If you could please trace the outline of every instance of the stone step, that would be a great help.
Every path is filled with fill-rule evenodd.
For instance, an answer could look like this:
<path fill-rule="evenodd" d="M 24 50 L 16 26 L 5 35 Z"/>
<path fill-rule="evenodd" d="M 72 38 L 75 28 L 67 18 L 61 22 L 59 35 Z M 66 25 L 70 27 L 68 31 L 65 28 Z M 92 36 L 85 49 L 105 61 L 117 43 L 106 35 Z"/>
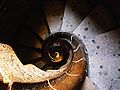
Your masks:
<path fill-rule="evenodd" d="M 85 41 L 90 38 L 92 38 L 100 34 L 107 32 L 116 27 L 116 23 L 114 19 L 109 13 L 104 6 L 103 6 L 99 4 L 100 5 L 97 5 L 95 9 L 87 16 L 77 28 L 72 32 L 75 34 Z"/>
<path fill-rule="evenodd" d="M 14 48 L 14 50 L 21 62 L 25 65 L 26 64 L 31 64 L 29 63 L 35 64 L 33 63 L 37 62 L 41 60 L 40 57 L 41 59 L 41 54 L 39 48 L 30 47 L 24 46 L 18 46 Z M 38 59 L 38 60 L 37 61 L 37 59 Z"/>
<path fill-rule="evenodd" d="M 39 36 L 37 36 L 33 33 L 25 28 L 22 28 L 21 31 L 20 29 L 18 33 L 16 33 L 15 38 L 15 42 L 17 45 L 21 45 L 25 46 L 38 48 L 42 48 L 42 43 L 39 39 Z"/>
<path fill-rule="evenodd" d="M 82 21 L 88 14 L 92 9 L 92 7 L 87 0 L 67 0 L 66 3 L 64 14 L 63 23 L 62 22 L 62 27 L 61 31 L 70 32 L 68 31 L 73 31 Z"/>
<path fill-rule="evenodd" d="M 47 19 L 47 23 L 48 22 L 51 33 L 55 32 L 60 31 L 62 24 L 64 12 L 65 6 L 65 0 L 46 0 L 44 1 L 43 2 L 43 8 Z"/>
<path fill-rule="evenodd" d="M 86 42 L 85 43 L 86 47 L 88 51 L 89 61 L 89 76 L 92 80 L 99 88 L 99 90 L 119 90 L 120 88 L 120 29 L 116 29 L 118 30 L 113 30 L 97 36 L 91 39 L 90 39 Z"/>
<path fill-rule="evenodd" d="M 46 21 L 46 17 L 44 15 L 43 11 L 40 6 L 36 6 L 36 7 L 33 11 L 27 18 L 25 24 L 25 26 L 30 27 L 28 28 L 32 30 L 31 31 L 35 32 L 37 34 L 41 37 L 43 38 L 41 39 L 45 39 L 50 33 L 49 28 Z"/>

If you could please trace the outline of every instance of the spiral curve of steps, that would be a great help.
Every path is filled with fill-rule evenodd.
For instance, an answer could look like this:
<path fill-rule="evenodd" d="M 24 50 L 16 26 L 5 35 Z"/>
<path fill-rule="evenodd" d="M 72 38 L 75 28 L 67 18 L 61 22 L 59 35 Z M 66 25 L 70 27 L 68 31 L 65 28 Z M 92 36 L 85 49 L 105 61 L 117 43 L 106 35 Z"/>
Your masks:
<path fill-rule="evenodd" d="M 61 32 L 68 32 L 73 34 L 77 36 L 82 40 L 85 45 L 88 52 L 88 60 L 89 58 L 88 67 L 88 77 L 91 79 L 95 86 L 96 90 L 119 90 L 120 88 L 120 31 L 118 23 L 105 4 L 101 2 L 97 2 L 90 0 L 43 0 L 39 1 L 39 0 L 34 1 L 30 0 L 30 1 L 26 0 L 26 1 L 22 0 L 17 2 L 14 0 L 9 1 L 3 0 L 0 3 L 1 3 L 0 10 L 1 8 L 0 19 L 1 19 L 0 24 L 0 34 L 1 36 L 0 41 L 2 42 L 17 43 L 19 47 L 17 47 L 17 50 L 20 50 L 21 54 L 29 56 L 30 57 L 21 57 L 21 58 L 33 60 L 34 59 L 38 60 L 41 59 L 41 54 L 38 52 L 41 52 L 40 47 L 42 47 L 41 42 L 52 33 Z M 33 85 L 33 87 L 25 86 L 21 90 L 36 90 L 37 86 L 38 85 Z M 15 30 L 19 30 L 19 34 Z M 24 64 L 28 63 L 27 60 Z M 3 88 L 1 87 L 0 87 L 1 90 Z M 16 90 L 19 90 L 17 87 Z M 105 0 L 106 2 L 109 0 Z M 14 2 L 16 3 L 11 3 Z M 12 21 L 13 23 L 10 22 Z M 9 30 L 10 32 L 7 31 Z M 18 38 L 15 37 L 17 36 Z"/>

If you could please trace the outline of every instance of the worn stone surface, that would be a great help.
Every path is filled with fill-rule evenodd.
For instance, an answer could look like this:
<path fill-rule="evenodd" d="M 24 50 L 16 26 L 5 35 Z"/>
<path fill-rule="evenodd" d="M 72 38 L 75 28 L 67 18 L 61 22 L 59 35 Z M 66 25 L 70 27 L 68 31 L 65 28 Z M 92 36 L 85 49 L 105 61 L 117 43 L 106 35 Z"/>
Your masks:
<path fill-rule="evenodd" d="M 76 88 L 77 85 L 81 85 L 80 81 L 84 80 L 86 64 L 86 60 L 85 58 L 81 58 L 81 54 L 78 55 L 78 53 L 80 52 L 76 52 L 73 61 L 80 61 L 78 62 L 72 63 L 72 65 L 70 69 L 66 71 L 65 70 L 65 66 L 60 68 L 59 70 L 50 70 L 44 71 L 31 64 L 23 65 L 20 61 L 11 47 L 5 44 L 0 44 L 0 72 L 3 78 L 2 81 L 7 84 L 11 85 L 16 82 L 20 83 L 16 85 L 15 90 L 25 90 L 29 89 L 34 90 L 39 90 L 38 88 L 44 87 L 45 83 L 42 87 L 40 83 L 37 82 L 43 82 L 48 80 L 52 80 L 56 78 L 57 78 L 56 83 L 52 85 L 59 90 L 60 90 L 62 86 L 65 90 L 69 88 L 70 89 Z M 48 85 L 42 90 L 53 90 L 49 87 L 47 87 Z M 64 79 L 61 80 L 60 77 L 64 76 L 65 75 Z M 53 77 L 53 79 L 49 79 L 49 75 L 51 77 Z M 29 83 L 33 83 L 34 84 L 31 84 Z M 76 57 L 77 54 L 78 56 Z M 69 73 L 68 75 L 66 74 Z M 57 74 L 58 72 L 58 76 Z M 61 73 L 63 74 L 60 74 Z M 55 74 L 57 75 L 54 75 Z M 66 83 L 67 82 L 69 83 Z M 16 89 L 17 88 L 19 89 Z"/>
<path fill-rule="evenodd" d="M 114 19 L 104 7 L 105 6 L 99 5 L 97 5 L 96 8 L 93 9 L 93 10 L 82 22 L 75 30 L 73 33 L 81 37 L 81 39 L 85 39 L 83 40 L 95 37 L 97 35 L 101 34 L 105 32 L 107 32 L 116 27 L 116 24 Z"/>
<path fill-rule="evenodd" d="M 91 12 L 92 8 L 90 4 L 85 0 L 67 0 L 64 12 L 64 1 L 66 0 L 54 0 L 50 1 L 46 0 L 49 1 L 45 4 L 49 7 L 44 7 L 44 9 L 48 23 L 52 33 L 61 29 L 61 31 L 68 31 L 66 32 L 72 31 L 76 29 L 73 33 L 80 37 L 82 39 L 86 46 L 88 51 L 89 57 L 89 75 L 95 84 L 97 88 L 96 90 L 119 90 L 120 88 L 120 30 L 110 30 L 116 27 L 116 23 L 115 20 L 119 22 L 120 22 L 119 17 L 120 15 L 118 11 L 119 7 L 119 0 L 113 1 L 115 0 L 104 0 L 104 3 L 105 7 L 103 6 L 99 5 Z M 0 14 L 0 41 L 3 41 L 8 42 L 8 38 L 10 40 L 14 38 L 14 31 L 20 29 L 22 26 L 23 22 L 27 22 L 28 25 L 38 34 L 45 39 L 46 36 L 48 36 L 48 28 L 46 22 L 42 22 L 45 20 L 40 14 L 39 10 L 35 12 L 36 8 L 36 1 L 31 1 L 16 0 L 18 1 L 12 0 L 13 1 L 2 0 L 0 5 L 1 9 Z M 30 33 L 31 32 L 24 32 L 18 36 L 23 40 L 25 41 L 20 41 L 21 44 L 29 46 L 34 46 L 37 48 L 41 47 L 40 42 L 35 40 L 34 35 L 27 35 L 31 37 L 23 37 Z M 19 85 L 18 85 L 14 88 L 17 90 L 37 90 L 40 86 L 41 85 L 37 83 L 35 84 L 23 84 L 23 87 Z M 36 57 L 36 55 L 39 56 L 39 54 L 34 54 L 32 58 Z M 1 90 L 5 87 L 0 87 Z M 112 12 L 110 14 L 108 10 Z M 0 74 L 0 79 L 2 79 L 1 76 Z M 23 49 L 21 51 L 25 50 L 26 51 L 27 50 Z M 105 6 L 106 7 L 108 7 L 106 10 Z M 64 18 L 63 16 L 64 13 Z M 72 72 L 75 73 L 77 72 Z"/>
<path fill-rule="evenodd" d="M 25 24 L 22 24 L 24 25 L 22 26 L 26 28 L 27 26 L 28 30 L 32 29 L 30 30 L 34 32 L 38 35 L 39 35 L 39 38 L 40 36 L 43 40 L 44 39 L 50 34 L 49 28 L 46 21 L 46 17 L 45 17 L 43 12 L 40 6 L 39 7 L 40 3 L 38 3 L 38 7 L 36 4 L 36 6 L 32 13 L 27 16 L 25 22 Z"/>
<path fill-rule="evenodd" d="M 67 31 L 65 32 L 73 31 L 82 21 L 89 13 L 92 9 L 92 7 L 88 2 L 87 0 L 67 0 L 64 13 L 63 21 L 61 31 Z"/>
<path fill-rule="evenodd" d="M 97 36 L 94 38 L 90 39 L 86 42 L 85 43 L 86 46 L 88 51 L 89 59 L 89 75 L 92 80 L 97 86 L 99 89 L 100 90 L 119 90 L 120 88 L 120 29 L 116 29 L 118 30 L 113 30 L 109 32 L 105 33 L 102 34 Z"/>
<path fill-rule="evenodd" d="M 43 1 L 43 9 L 45 13 L 46 18 L 50 29 L 51 33 L 55 32 L 60 31 L 62 25 L 64 12 L 65 4 L 66 1 L 64 0 L 47 0 Z"/>

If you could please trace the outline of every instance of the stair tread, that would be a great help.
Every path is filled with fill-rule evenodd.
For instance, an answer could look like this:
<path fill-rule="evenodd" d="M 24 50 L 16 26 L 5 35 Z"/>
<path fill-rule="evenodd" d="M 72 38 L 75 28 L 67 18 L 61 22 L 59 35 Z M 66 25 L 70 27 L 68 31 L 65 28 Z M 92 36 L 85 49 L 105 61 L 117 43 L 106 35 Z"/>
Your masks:
<path fill-rule="evenodd" d="M 85 44 L 87 48 L 89 57 L 89 75 L 91 79 L 92 79 L 94 83 L 98 85 L 100 88 L 100 90 L 110 90 L 110 88 L 114 88 L 112 89 L 117 90 L 119 87 L 120 89 L 120 73 L 119 75 L 120 71 L 120 29 L 116 29 L 118 30 L 113 30 L 97 36 L 93 38 L 88 40 Z"/>
<path fill-rule="evenodd" d="M 20 33 L 16 33 L 16 44 L 21 45 L 29 46 L 30 47 L 41 48 L 42 47 L 42 43 L 40 42 L 38 37 L 36 37 L 33 33 L 28 30 L 25 29 L 27 28 L 23 28 L 23 29 L 18 32 Z"/>
<path fill-rule="evenodd" d="M 40 7 L 36 9 L 32 12 L 33 13 L 28 16 L 25 24 L 28 26 L 30 27 L 28 28 L 31 28 L 33 32 L 34 32 L 40 36 L 40 38 L 41 36 L 43 40 L 44 39 L 48 36 L 50 32 L 48 27 L 47 26 L 46 18 L 45 17 L 43 13 L 41 8 Z"/>
<path fill-rule="evenodd" d="M 14 49 L 16 50 L 15 51 L 19 59 L 20 59 L 23 64 L 28 64 L 34 62 L 35 59 L 36 61 L 36 59 L 41 57 L 41 53 L 38 52 L 30 48 L 22 47 L 18 47 Z"/>
<path fill-rule="evenodd" d="M 61 31 L 67 31 L 65 32 L 73 31 L 82 21 L 88 14 L 92 9 L 92 7 L 87 0 L 67 0 L 64 13 L 63 24 L 62 22 L 62 27 Z"/>
<path fill-rule="evenodd" d="M 43 3 L 43 8 L 47 19 L 47 23 L 48 22 L 51 33 L 55 32 L 60 31 L 63 19 L 64 11 L 65 4 L 65 0 L 48 0 L 44 2 Z"/>
<path fill-rule="evenodd" d="M 81 39 L 87 39 L 92 38 L 100 34 L 107 32 L 116 27 L 116 23 L 114 19 L 104 7 L 105 6 L 103 6 L 99 4 L 100 5 L 97 5 L 95 9 L 83 20 L 81 24 L 77 27 L 73 33 L 81 37 Z"/>

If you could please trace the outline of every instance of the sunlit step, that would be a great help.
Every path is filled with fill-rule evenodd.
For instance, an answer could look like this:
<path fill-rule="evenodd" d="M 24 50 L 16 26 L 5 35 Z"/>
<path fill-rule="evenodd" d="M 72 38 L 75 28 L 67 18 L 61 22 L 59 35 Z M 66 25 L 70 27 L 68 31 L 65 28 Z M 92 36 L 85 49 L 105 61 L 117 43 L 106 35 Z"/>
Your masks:
<path fill-rule="evenodd" d="M 46 18 L 48 23 L 48 25 L 50 29 L 51 33 L 60 31 L 62 25 L 64 12 L 65 6 L 65 1 L 67 0 L 44 0 L 46 1 L 43 0 L 43 9 L 45 13 Z"/>
<path fill-rule="evenodd" d="M 116 29 L 118 30 L 113 30 L 109 32 L 107 32 L 103 34 L 99 35 L 94 38 L 88 40 L 88 42 L 85 42 L 86 47 L 87 47 L 89 58 L 89 75 L 92 80 L 100 89 L 101 90 L 111 90 L 113 88 L 115 90 L 119 90 L 120 86 L 120 29 Z"/>
<path fill-rule="evenodd" d="M 96 36 L 97 35 L 107 32 L 116 27 L 116 23 L 114 19 L 111 15 L 106 9 L 107 8 L 103 8 L 105 7 L 101 5 L 97 5 L 95 9 L 93 9 L 93 10 L 82 22 L 75 30 L 73 33 L 75 34 L 85 41 Z"/>
<path fill-rule="evenodd" d="M 61 31 L 65 32 L 69 32 L 74 30 L 82 21 L 90 12 L 93 8 L 92 9 L 92 5 L 90 5 L 90 3 L 86 0 L 67 0 L 65 8 L 63 21 Z"/>

